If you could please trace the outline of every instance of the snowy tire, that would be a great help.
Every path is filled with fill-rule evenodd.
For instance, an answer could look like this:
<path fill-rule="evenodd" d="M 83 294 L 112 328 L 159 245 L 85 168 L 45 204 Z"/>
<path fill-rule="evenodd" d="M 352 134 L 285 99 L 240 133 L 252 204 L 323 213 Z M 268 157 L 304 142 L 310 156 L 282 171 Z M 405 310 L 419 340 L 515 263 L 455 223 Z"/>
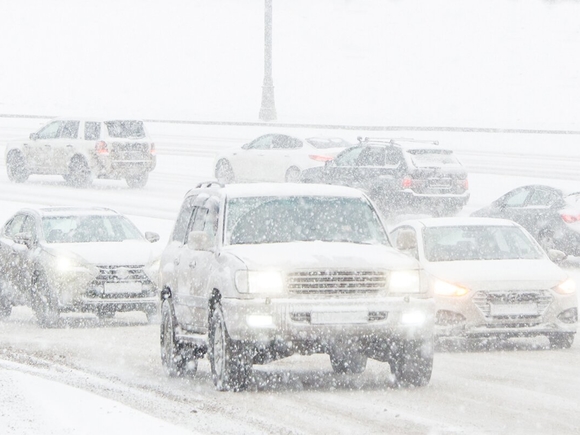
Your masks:
<path fill-rule="evenodd" d="M 419 387 L 426 386 L 429 382 L 432 374 L 434 346 L 432 338 L 428 340 L 414 340 L 402 341 L 394 353 L 391 364 L 391 371 L 395 378 L 395 385 L 398 387 Z"/>
<path fill-rule="evenodd" d="M 161 312 L 160 340 L 161 356 L 162 364 L 168 375 L 172 377 L 196 374 L 198 363 L 198 359 L 193 357 L 192 353 L 187 352 L 183 344 L 179 343 L 176 338 L 175 330 L 176 326 L 171 306 L 169 301 L 165 300 L 162 305 Z"/>
<path fill-rule="evenodd" d="M 296 167 L 291 167 L 286 171 L 285 178 L 285 182 L 290 183 L 296 183 L 300 181 L 301 171 Z"/>
<path fill-rule="evenodd" d="M 65 178 L 71 186 L 76 187 L 86 187 L 90 185 L 92 180 L 91 172 L 88 164 L 85 159 L 79 156 L 76 156 L 71 159 L 69 166 L 69 173 Z"/>
<path fill-rule="evenodd" d="M 8 155 L 6 163 L 7 174 L 10 181 L 17 183 L 22 183 L 26 181 L 29 177 L 29 173 L 24 156 L 18 151 L 11 151 Z"/>
<path fill-rule="evenodd" d="M 43 275 L 37 275 L 34 280 L 33 286 L 32 305 L 38 321 L 41 327 L 46 328 L 54 328 L 58 326 L 60 315 L 58 305 L 58 301 Z"/>

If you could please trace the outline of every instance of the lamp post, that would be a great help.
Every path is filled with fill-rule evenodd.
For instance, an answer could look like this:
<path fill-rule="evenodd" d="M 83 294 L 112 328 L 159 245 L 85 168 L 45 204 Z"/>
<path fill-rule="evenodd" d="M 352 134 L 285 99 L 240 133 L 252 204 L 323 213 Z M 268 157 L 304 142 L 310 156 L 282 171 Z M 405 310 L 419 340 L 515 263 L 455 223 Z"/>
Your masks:
<path fill-rule="evenodd" d="M 265 0 L 264 23 L 264 76 L 262 90 L 262 99 L 259 118 L 264 121 L 271 121 L 277 119 L 275 106 L 274 93 L 274 88 L 272 74 L 272 0 Z"/>

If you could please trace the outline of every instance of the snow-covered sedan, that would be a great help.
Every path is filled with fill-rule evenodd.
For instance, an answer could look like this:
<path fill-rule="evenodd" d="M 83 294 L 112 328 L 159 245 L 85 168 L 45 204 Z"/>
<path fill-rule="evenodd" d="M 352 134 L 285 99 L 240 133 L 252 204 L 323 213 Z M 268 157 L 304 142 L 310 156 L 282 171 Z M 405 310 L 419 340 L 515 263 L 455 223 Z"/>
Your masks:
<path fill-rule="evenodd" d="M 436 334 L 440 337 L 464 337 L 468 338 L 489 337 L 507 338 L 514 337 L 547 336 L 553 348 L 569 348 L 573 343 L 578 321 L 578 300 L 574 283 L 561 268 L 552 261 L 562 260 L 565 254 L 560 251 L 552 250 L 547 254 L 524 228 L 512 221 L 488 218 L 429 218 L 402 222 L 391 230 L 390 236 L 395 246 L 418 259 L 430 276 L 437 307 L 436 324 Z"/>
<path fill-rule="evenodd" d="M 130 220 L 110 209 L 94 207 L 50 207 L 33 209 L 22 209 L 9 219 L 0 232 L 0 317 L 9 316 L 13 305 L 30 305 L 35 312 L 40 324 L 49 327 L 56 326 L 61 312 L 73 311 L 94 312 L 100 317 L 110 317 L 120 311 L 144 311 L 150 319 L 157 311 L 158 301 L 156 282 L 158 267 L 158 257 L 150 244 L 160 239 L 156 233 L 141 233 Z"/>
<path fill-rule="evenodd" d="M 332 159 L 351 144 L 343 139 L 331 137 L 315 137 L 301 138 L 280 134 L 265 134 L 242 146 L 229 149 L 218 155 L 215 161 L 215 178 L 222 183 L 267 181 L 274 182 L 297 182 L 303 170 L 319 166 Z"/>

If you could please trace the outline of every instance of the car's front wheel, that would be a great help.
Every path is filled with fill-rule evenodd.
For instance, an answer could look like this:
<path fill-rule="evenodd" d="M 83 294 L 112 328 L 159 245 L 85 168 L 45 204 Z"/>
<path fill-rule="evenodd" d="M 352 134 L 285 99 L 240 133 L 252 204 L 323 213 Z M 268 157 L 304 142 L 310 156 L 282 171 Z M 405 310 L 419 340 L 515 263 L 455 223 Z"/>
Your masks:
<path fill-rule="evenodd" d="M 74 156 L 71 160 L 69 164 L 69 171 L 68 176 L 64 178 L 68 183 L 74 187 L 87 187 L 92 182 L 92 177 L 90 169 L 88 164 L 85 159 L 79 156 Z"/>
<path fill-rule="evenodd" d="M 252 361 L 242 343 L 231 339 L 226 329 L 222 308 L 218 303 L 215 307 L 211 315 L 209 335 L 209 354 L 213 380 L 217 390 L 222 391 L 241 391 L 247 386 L 251 370 Z"/>
<path fill-rule="evenodd" d="M 11 151 L 8 155 L 6 162 L 7 175 L 10 181 L 17 183 L 23 183 L 28 179 L 29 175 L 29 171 L 27 167 L 26 160 L 22 153 L 18 151 Z"/>
<path fill-rule="evenodd" d="M 194 375 L 197 371 L 198 361 L 195 357 L 187 352 L 183 344 L 179 343 L 176 338 L 176 326 L 171 305 L 168 300 L 164 300 L 162 304 L 161 313 L 160 340 L 161 356 L 162 364 L 168 375 L 173 377 L 178 376 L 182 376 L 186 374 Z"/>
<path fill-rule="evenodd" d="M 399 387 L 420 387 L 428 384 L 431 377 L 433 365 L 433 339 L 415 340 L 402 341 L 394 353 L 391 363 L 391 371 L 395 378 L 395 385 Z"/>
<path fill-rule="evenodd" d="M 48 328 L 52 328 L 57 327 L 60 317 L 60 313 L 58 305 L 58 300 L 43 274 L 39 274 L 35 276 L 32 288 L 32 307 L 34 312 L 41 327 Z"/>
<path fill-rule="evenodd" d="M 574 334 L 568 333 L 558 333 L 560 334 L 555 334 L 548 336 L 550 344 L 550 348 L 555 349 L 568 349 L 572 346 L 574 339 Z"/>

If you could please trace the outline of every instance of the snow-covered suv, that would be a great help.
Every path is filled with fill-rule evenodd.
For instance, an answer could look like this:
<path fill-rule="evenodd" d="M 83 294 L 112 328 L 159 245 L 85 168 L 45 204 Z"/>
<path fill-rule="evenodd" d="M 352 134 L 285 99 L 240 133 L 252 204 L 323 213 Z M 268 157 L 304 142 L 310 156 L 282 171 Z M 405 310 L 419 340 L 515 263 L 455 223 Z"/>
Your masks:
<path fill-rule="evenodd" d="M 250 378 L 252 364 L 262 364 L 294 354 L 328 353 L 333 370 L 339 373 L 361 373 L 365 368 L 368 357 L 389 363 L 397 385 L 427 385 L 431 376 L 433 356 L 434 301 L 418 262 L 391 247 L 381 220 L 365 194 L 355 189 L 339 186 L 295 184 L 234 184 L 225 186 L 215 182 L 201 184 L 187 193 L 168 244 L 161 257 L 160 271 L 161 319 L 160 341 L 162 362 L 170 376 L 196 371 L 198 360 L 208 353 L 214 382 L 218 390 L 240 390 L 246 386 Z"/>
<path fill-rule="evenodd" d="M 94 178 L 125 179 L 129 187 L 141 188 L 147 183 L 149 172 L 156 167 L 156 148 L 148 135 L 142 121 L 122 119 L 99 120 L 95 119 L 55 119 L 36 132 L 30 134 L 29 140 L 21 140 L 10 142 L 6 148 L 6 166 L 9 179 L 15 182 L 25 182 L 31 174 L 62 175 L 66 181 L 72 185 L 80 187 L 89 185 Z"/>

